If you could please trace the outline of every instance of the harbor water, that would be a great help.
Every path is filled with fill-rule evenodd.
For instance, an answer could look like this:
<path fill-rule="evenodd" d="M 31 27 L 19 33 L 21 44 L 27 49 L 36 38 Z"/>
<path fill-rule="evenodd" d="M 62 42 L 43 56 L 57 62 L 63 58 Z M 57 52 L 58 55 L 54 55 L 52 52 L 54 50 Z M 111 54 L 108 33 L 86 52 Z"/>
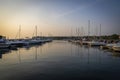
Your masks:
<path fill-rule="evenodd" d="M 73 44 L 67 41 L 63 41 L 59 40 L 60 41 L 55 41 L 41 45 L 32 46 L 28 47 L 18 48 L 18 50 L 0 50 L 0 80 L 90 80 L 120 80 L 119 73 L 120 75 L 120 53 L 110 51 L 106 50 L 103 50 L 98 47 L 94 47 L 82 46 L 77 44 Z"/>

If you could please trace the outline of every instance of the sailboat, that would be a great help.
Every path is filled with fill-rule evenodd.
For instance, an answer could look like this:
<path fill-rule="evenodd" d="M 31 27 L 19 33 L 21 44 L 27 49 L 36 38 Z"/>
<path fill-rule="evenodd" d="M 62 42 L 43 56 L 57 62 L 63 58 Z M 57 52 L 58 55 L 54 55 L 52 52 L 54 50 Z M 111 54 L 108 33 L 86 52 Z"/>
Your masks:
<path fill-rule="evenodd" d="M 106 43 L 98 41 L 92 40 L 94 41 L 89 42 L 88 44 L 91 46 L 105 46 L 106 44 Z M 100 38 L 101 36 L 101 23 L 100 25 Z M 97 31 L 97 30 L 96 29 L 96 31 Z"/>
<path fill-rule="evenodd" d="M 92 41 L 88 43 L 90 46 L 102 46 L 107 45 L 103 42 L 96 41 Z"/>
<path fill-rule="evenodd" d="M 18 35 L 19 33 L 19 39 L 9 40 L 9 42 L 11 45 L 12 46 L 20 47 L 30 44 L 23 39 L 20 39 L 21 30 L 21 26 L 19 26 L 19 30 Z"/>
<path fill-rule="evenodd" d="M 36 36 L 32 38 L 29 42 L 29 44 L 41 44 L 42 42 L 37 36 L 37 26 L 35 26 Z"/>
<path fill-rule="evenodd" d="M 0 49 L 3 49 L 10 48 L 10 45 L 5 38 L 1 37 L 0 40 Z"/>

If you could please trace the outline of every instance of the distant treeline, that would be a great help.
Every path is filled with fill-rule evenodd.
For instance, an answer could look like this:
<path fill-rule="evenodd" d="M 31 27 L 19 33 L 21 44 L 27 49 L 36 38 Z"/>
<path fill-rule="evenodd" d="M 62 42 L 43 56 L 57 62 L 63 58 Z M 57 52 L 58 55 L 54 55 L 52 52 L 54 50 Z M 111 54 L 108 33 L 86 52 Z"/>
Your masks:
<path fill-rule="evenodd" d="M 116 34 L 112 34 L 114 35 L 110 35 L 98 36 L 48 36 L 50 37 L 42 36 L 43 37 L 39 36 L 37 37 L 46 38 L 51 38 L 57 40 L 70 39 L 79 39 L 83 38 L 96 39 L 101 39 L 114 40 L 119 40 L 120 39 L 120 35 Z M 5 38 L 5 36 L 1 36 L 0 34 L 0 39 L 3 38 Z"/>
<path fill-rule="evenodd" d="M 4 36 L 0 35 L 0 39 L 3 38 L 7 38 Z"/>
<path fill-rule="evenodd" d="M 105 36 L 101 36 L 102 39 L 111 39 L 115 40 L 120 39 L 120 35 L 114 34 L 113 35 Z"/>
<path fill-rule="evenodd" d="M 64 39 L 79 39 L 83 38 L 96 39 L 100 39 L 113 40 L 119 40 L 120 39 L 120 35 L 114 34 L 113 35 L 109 35 L 99 36 L 81 36 L 83 37 L 79 36 L 57 36 L 51 37 L 51 38 L 59 40 Z"/>

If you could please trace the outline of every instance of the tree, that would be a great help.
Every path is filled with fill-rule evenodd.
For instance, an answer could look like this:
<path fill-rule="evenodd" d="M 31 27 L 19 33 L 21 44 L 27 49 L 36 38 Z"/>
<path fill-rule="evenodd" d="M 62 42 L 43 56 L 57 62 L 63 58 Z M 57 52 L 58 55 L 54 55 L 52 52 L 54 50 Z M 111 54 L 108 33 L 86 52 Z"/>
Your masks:
<path fill-rule="evenodd" d="M 119 39 L 119 35 L 115 34 L 114 34 L 109 37 L 112 39 Z"/>

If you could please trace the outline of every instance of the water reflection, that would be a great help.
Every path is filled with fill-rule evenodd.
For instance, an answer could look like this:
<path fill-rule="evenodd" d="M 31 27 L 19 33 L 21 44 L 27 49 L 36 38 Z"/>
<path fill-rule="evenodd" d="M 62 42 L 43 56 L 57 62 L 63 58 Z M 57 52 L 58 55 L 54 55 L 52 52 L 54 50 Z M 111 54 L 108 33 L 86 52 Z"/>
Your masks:
<path fill-rule="evenodd" d="M 76 46 L 75 50 L 76 49 L 75 51 L 77 52 L 75 52 L 76 56 L 80 56 L 80 59 L 82 63 L 84 63 L 86 61 L 87 64 L 89 64 L 95 61 L 98 61 L 96 62 L 101 63 L 101 56 L 102 58 L 101 54 L 104 53 L 104 52 L 97 47 L 83 46 L 75 44 L 71 44 L 71 53 L 73 53 L 73 51 L 72 46 Z M 83 61 L 84 62 L 82 62 L 82 61 Z"/>
<path fill-rule="evenodd" d="M 11 51 L 8 49 L 0 49 L 0 58 L 2 58 L 2 55 L 5 54 L 9 53 Z"/>
<path fill-rule="evenodd" d="M 21 56 L 20 49 L 18 49 L 18 52 L 17 51 L 15 52 L 18 53 L 18 58 L 19 63 L 21 63 Z"/>
<path fill-rule="evenodd" d="M 55 56 L 59 57 L 57 56 L 61 57 L 62 56 L 66 56 L 70 55 L 72 57 L 79 57 L 79 59 L 82 63 L 83 60 L 83 64 L 86 60 L 87 64 L 91 64 L 89 63 L 95 60 L 96 61 L 98 61 L 98 63 L 102 63 L 101 62 L 103 55 L 105 56 L 106 54 L 104 53 L 108 53 L 108 51 L 104 51 L 100 49 L 97 47 L 93 47 L 80 45 L 66 42 L 64 41 L 54 41 L 53 43 L 49 43 L 44 45 L 30 46 L 28 47 L 18 48 L 18 50 L 0 50 L 0 57 L 2 60 L 2 57 L 7 57 L 5 58 L 9 57 L 8 58 L 11 56 L 15 56 L 15 52 L 17 54 L 18 58 L 17 58 L 20 64 L 22 61 L 23 60 L 28 60 L 25 58 L 29 58 L 28 59 L 33 57 L 34 60 L 40 60 L 40 57 L 45 57 L 46 55 L 48 59 L 48 56 L 52 56 L 51 57 Z M 120 54 L 115 52 L 110 52 L 112 56 L 119 57 L 120 57 Z M 44 52 L 44 53 L 42 52 L 43 50 Z M 4 55 L 5 54 L 7 55 Z M 3 55 L 5 56 L 2 56 Z"/>
<path fill-rule="evenodd" d="M 118 52 L 113 52 L 112 55 L 114 57 L 120 57 L 120 53 Z"/>
<path fill-rule="evenodd" d="M 1 52 L 2 56 L 0 60 L 0 80 L 9 80 L 7 79 L 16 80 L 30 80 L 28 79 L 35 80 L 47 80 L 51 80 L 55 79 L 58 80 L 58 78 L 61 80 L 73 79 L 74 78 L 82 79 L 86 78 L 98 80 L 99 79 L 103 79 L 108 80 L 108 78 L 114 80 L 113 78 L 116 77 L 116 74 L 120 74 L 120 58 L 113 56 L 117 56 L 119 55 L 113 52 L 107 52 L 102 50 L 97 47 L 82 46 L 80 45 L 68 43 L 67 41 L 53 41 L 52 43 L 48 43 L 40 46 L 34 46 L 30 47 L 18 48 L 18 50 L 13 50 L 3 51 Z M 13 72 L 14 70 L 14 74 Z M 7 75 L 6 73 L 7 71 Z"/>

